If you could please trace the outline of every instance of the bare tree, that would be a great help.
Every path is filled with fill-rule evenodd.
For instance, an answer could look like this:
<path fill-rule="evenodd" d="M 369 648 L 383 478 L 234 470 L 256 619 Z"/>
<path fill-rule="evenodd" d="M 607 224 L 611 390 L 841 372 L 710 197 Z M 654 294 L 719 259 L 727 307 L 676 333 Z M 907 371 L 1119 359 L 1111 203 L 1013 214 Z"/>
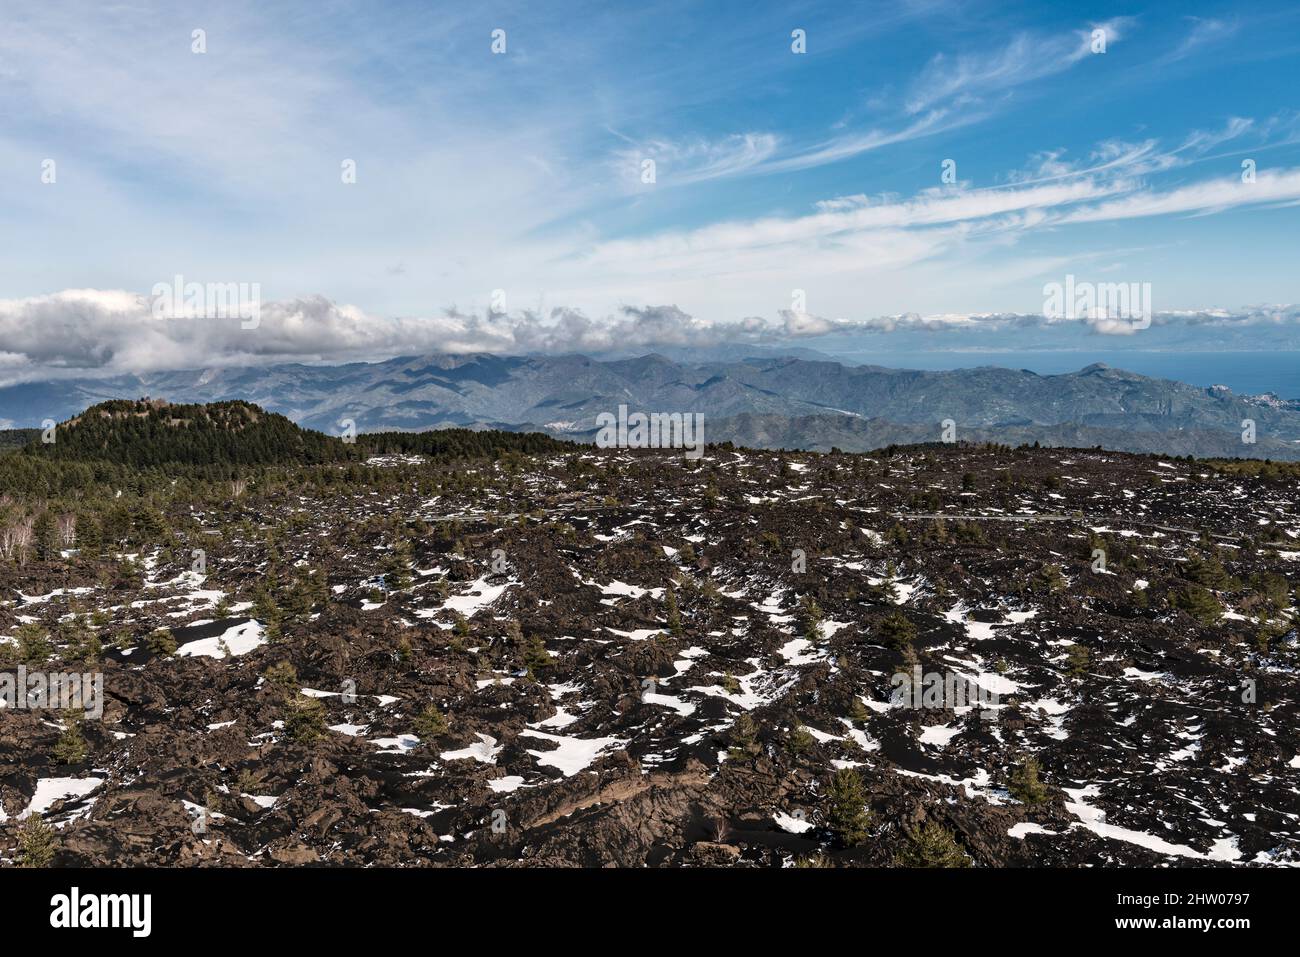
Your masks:
<path fill-rule="evenodd" d="M 27 559 L 27 554 L 33 540 L 33 518 L 28 517 L 14 520 L 4 532 L 9 544 L 9 555 L 16 558 L 21 566 L 25 566 Z"/>
<path fill-rule="evenodd" d="M 66 548 L 72 548 L 76 542 L 76 534 L 77 516 L 74 512 L 61 513 L 57 518 L 57 528 L 60 543 Z"/>

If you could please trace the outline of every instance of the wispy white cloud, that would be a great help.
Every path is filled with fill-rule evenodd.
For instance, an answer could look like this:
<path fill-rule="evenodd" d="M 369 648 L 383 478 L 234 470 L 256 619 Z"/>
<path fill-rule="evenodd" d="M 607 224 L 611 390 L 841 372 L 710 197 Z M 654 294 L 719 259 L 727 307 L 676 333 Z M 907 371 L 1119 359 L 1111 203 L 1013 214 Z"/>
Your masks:
<path fill-rule="evenodd" d="M 1235 21 L 1212 18 L 1189 17 L 1191 28 L 1177 45 L 1158 59 L 1156 65 L 1160 67 L 1166 66 L 1196 55 L 1205 48 L 1229 39 L 1237 32 L 1239 24 Z"/>
<path fill-rule="evenodd" d="M 637 143 L 614 154 L 614 165 L 617 176 L 635 189 L 648 185 L 646 161 L 653 161 L 653 185 L 670 187 L 698 183 L 737 175 L 752 171 L 776 152 L 780 138 L 772 134 L 755 132 L 728 136 L 712 141 L 697 138 L 688 141 L 654 140 Z"/>
<path fill-rule="evenodd" d="M 992 51 L 954 55 L 939 54 L 932 58 L 913 84 L 906 101 L 906 110 L 912 114 L 920 114 L 944 103 L 970 107 L 989 97 L 1066 71 L 1093 54 L 1094 31 L 1101 31 L 1106 48 L 1122 39 L 1134 23 L 1131 18 L 1116 18 L 1072 32 L 1050 35 L 1019 33 L 1003 46 Z"/>
<path fill-rule="evenodd" d="M 863 132 L 844 132 L 824 141 L 786 155 L 775 158 L 757 167 L 756 173 L 783 173 L 809 169 L 837 162 L 886 147 L 949 131 L 978 122 L 983 117 L 974 111 L 957 112 L 937 108 L 909 121 L 895 129 L 874 129 Z"/>
<path fill-rule="evenodd" d="M 1139 190 L 1130 195 L 1083 207 L 1061 215 L 1058 221 L 1062 223 L 1077 223 L 1120 220 L 1152 216 L 1226 211 L 1234 208 L 1300 201 L 1300 170 L 1260 171 L 1254 182 L 1246 182 L 1239 176 L 1222 177 L 1165 191 Z"/>
<path fill-rule="evenodd" d="M 976 125 L 997 111 L 992 96 L 1067 71 L 1093 53 L 1094 31 L 1101 31 L 1107 45 L 1119 41 L 1132 27 L 1133 19 L 1120 17 L 1056 35 L 1017 34 L 1004 46 L 989 53 L 936 55 L 915 79 L 897 111 L 897 120 L 859 129 L 845 121 L 833 124 L 834 134 L 815 142 L 784 141 L 772 133 L 741 133 L 718 140 L 653 140 L 634 144 L 634 149 L 614 151 L 614 161 L 624 177 L 639 176 L 641 162 L 648 157 L 663 160 L 668 171 L 663 181 L 667 186 L 742 175 L 789 173 L 817 168 L 892 146 Z"/>

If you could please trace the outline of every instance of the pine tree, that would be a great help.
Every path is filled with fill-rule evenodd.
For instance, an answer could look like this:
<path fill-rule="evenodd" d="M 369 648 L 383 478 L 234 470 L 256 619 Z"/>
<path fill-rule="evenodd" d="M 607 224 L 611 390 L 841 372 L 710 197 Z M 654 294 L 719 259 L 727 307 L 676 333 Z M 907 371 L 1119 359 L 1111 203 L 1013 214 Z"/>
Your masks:
<path fill-rule="evenodd" d="M 386 556 L 384 561 L 385 581 L 390 589 L 402 589 L 408 587 L 412 580 L 411 566 L 412 562 L 412 549 L 410 543 L 403 537 L 397 536 L 390 551 Z"/>
<path fill-rule="evenodd" d="M 674 586 L 670 583 L 665 588 L 666 617 L 669 633 L 675 637 L 682 637 L 682 625 Z"/>
<path fill-rule="evenodd" d="M 886 616 L 877 627 L 876 632 L 881 642 L 890 647 L 897 649 L 902 649 L 911 646 L 917 636 L 917 627 L 902 612 L 896 611 Z"/>
<path fill-rule="evenodd" d="M 787 740 L 788 747 L 793 755 L 803 755 L 812 751 L 816 746 L 816 739 L 807 727 L 801 724 L 796 724 L 792 729 Z"/>
<path fill-rule="evenodd" d="M 895 865 L 904 867 L 925 868 L 962 868 L 971 866 L 971 859 L 956 841 L 952 833 L 935 821 L 928 820 L 918 827 L 907 830 L 908 844 L 895 856 Z"/>
<path fill-rule="evenodd" d="M 60 552 L 56 525 L 53 515 L 48 511 L 43 511 L 36 518 L 32 526 L 33 542 L 38 560 L 43 561 L 55 561 L 59 556 Z"/>
<path fill-rule="evenodd" d="M 805 595 L 802 601 L 802 609 L 805 638 L 814 644 L 820 642 L 824 636 L 822 627 L 823 617 L 822 609 L 811 595 Z"/>
<path fill-rule="evenodd" d="M 177 643 L 169 628 L 158 628 L 150 634 L 146 640 L 146 646 L 152 654 L 162 657 L 173 655 L 178 647 Z"/>
<path fill-rule="evenodd" d="M 1066 649 L 1067 659 L 1067 667 L 1070 674 L 1076 677 L 1080 677 L 1086 674 L 1090 666 L 1090 649 L 1086 646 L 1078 644 L 1073 644 Z"/>
<path fill-rule="evenodd" d="M 16 858 L 19 867 L 28 868 L 45 868 L 50 866 L 58 841 L 57 831 L 50 825 L 45 823 L 39 814 L 31 813 L 24 818 L 18 830 L 18 848 Z"/>
<path fill-rule="evenodd" d="M 252 612 L 255 619 L 266 625 L 273 623 L 279 623 L 282 617 L 281 612 L 272 595 L 270 589 L 263 584 L 259 584 L 254 591 Z"/>
<path fill-rule="evenodd" d="M 98 519 L 92 514 L 77 515 L 77 547 L 82 558 L 99 558 L 104 550 L 104 534 Z"/>
<path fill-rule="evenodd" d="M 729 735 L 731 743 L 729 750 L 729 755 L 732 759 L 741 760 L 760 753 L 761 748 L 757 740 L 758 728 L 751 716 L 747 713 L 742 713 L 733 724 Z"/>
<path fill-rule="evenodd" d="M 538 635 L 534 634 L 525 639 L 522 650 L 522 657 L 526 672 L 529 680 L 536 680 L 538 671 L 548 667 L 554 663 L 552 657 L 547 651 L 543 641 Z"/>
<path fill-rule="evenodd" d="M 1048 800 L 1049 795 L 1046 787 L 1039 779 L 1040 768 L 1036 759 L 1030 756 L 1013 769 L 1008 779 L 1008 791 L 1013 798 L 1029 805 L 1042 803 Z"/>
<path fill-rule="evenodd" d="M 267 668 L 264 675 L 267 685 L 285 695 L 291 695 L 297 692 L 299 685 L 299 679 L 295 668 L 289 661 L 279 661 Z"/>
<path fill-rule="evenodd" d="M 827 786 L 826 795 L 828 803 L 826 822 L 829 828 L 844 845 L 852 846 L 862 843 L 868 836 L 872 818 L 866 807 L 867 794 L 860 776 L 853 768 L 844 768 L 835 772 Z"/>
<path fill-rule="evenodd" d="M 43 663 L 53 654 L 54 648 L 45 630 L 35 622 L 25 622 L 16 629 L 15 636 L 17 641 L 18 655 L 19 660 L 28 664 Z"/>
<path fill-rule="evenodd" d="M 300 743 L 310 743 L 324 734 L 327 729 L 325 723 L 325 708 L 318 699 L 302 694 L 297 694 L 286 702 L 283 718 L 285 729 L 291 739 Z"/>
<path fill-rule="evenodd" d="M 881 594 L 885 602 L 892 605 L 897 603 L 899 599 L 899 594 L 896 582 L 897 576 L 897 568 L 893 561 L 889 561 L 886 567 L 885 574 L 880 585 Z"/>
<path fill-rule="evenodd" d="M 81 733 L 82 715 L 73 709 L 64 713 L 64 728 L 53 749 L 53 755 L 59 764 L 79 764 L 85 760 L 88 754 L 88 745 Z"/>
<path fill-rule="evenodd" d="M 1225 611 L 1224 607 L 1213 593 L 1200 585 L 1189 583 L 1179 590 L 1172 593 L 1169 600 L 1172 606 L 1186 611 L 1204 625 L 1213 625 L 1221 619 Z"/>
<path fill-rule="evenodd" d="M 414 732 L 423 744 L 431 747 L 435 741 L 448 733 L 449 727 L 447 720 L 440 710 L 431 702 L 416 718 L 414 722 Z"/>

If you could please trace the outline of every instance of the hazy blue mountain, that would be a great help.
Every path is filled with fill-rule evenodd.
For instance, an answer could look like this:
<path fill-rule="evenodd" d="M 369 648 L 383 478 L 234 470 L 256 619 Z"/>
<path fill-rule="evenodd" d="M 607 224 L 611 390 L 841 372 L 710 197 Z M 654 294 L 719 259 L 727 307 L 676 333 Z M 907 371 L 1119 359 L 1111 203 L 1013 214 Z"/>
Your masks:
<path fill-rule="evenodd" d="M 953 419 L 960 439 L 1090 446 L 1174 454 L 1223 455 L 1300 459 L 1300 402 L 1236 395 L 1224 388 L 1204 388 L 1097 365 L 1059 376 L 992 367 L 944 371 L 901 370 L 789 356 L 686 362 L 654 354 L 600 360 L 582 355 L 507 357 L 484 355 L 401 356 L 382 362 L 325 366 L 289 364 L 255 368 L 191 370 L 17 385 L 0 389 L 0 421 L 13 427 L 38 426 L 44 418 L 62 420 L 103 399 L 154 396 L 175 402 L 250 401 L 313 428 L 336 433 L 351 419 L 360 431 L 425 429 L 452 426 L 520 428 L 526 426 L 580 439 L 593 435 L 597 415 L 626 404 L 630 411 L 703 412 L 709 440 L 732 439 L 752 446 L 860 450 L 892 443 L 938 440 L 943 420 Z M 1243 420 L 1255 422 L 1256 444 L 1242 443 Z"/>

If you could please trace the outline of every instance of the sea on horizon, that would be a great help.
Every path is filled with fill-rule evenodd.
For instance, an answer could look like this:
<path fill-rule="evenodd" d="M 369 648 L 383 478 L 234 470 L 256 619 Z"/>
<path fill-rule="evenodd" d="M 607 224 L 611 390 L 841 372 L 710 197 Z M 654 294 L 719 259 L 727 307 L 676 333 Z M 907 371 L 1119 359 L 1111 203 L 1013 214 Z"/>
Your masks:
<path fill-rule="evenodd" d="M 990 366 L 1029 370 L 1041 375 L 1053 375 L 1077 371 L 1096 362 L 1152 377 L 1180 381 L 1199 386 L 1226 385 L 1235 393 L 1254 395 L 1271 392 L 1285 399 L 1300 399 L 1300 352 L 1146 352 L 1134 350 L 1119 352 L 1063 351 L 981 352 L 898 352 L 846 350 L 835 352 L 836 357 L 853 363 L 935 371 Z"/>

